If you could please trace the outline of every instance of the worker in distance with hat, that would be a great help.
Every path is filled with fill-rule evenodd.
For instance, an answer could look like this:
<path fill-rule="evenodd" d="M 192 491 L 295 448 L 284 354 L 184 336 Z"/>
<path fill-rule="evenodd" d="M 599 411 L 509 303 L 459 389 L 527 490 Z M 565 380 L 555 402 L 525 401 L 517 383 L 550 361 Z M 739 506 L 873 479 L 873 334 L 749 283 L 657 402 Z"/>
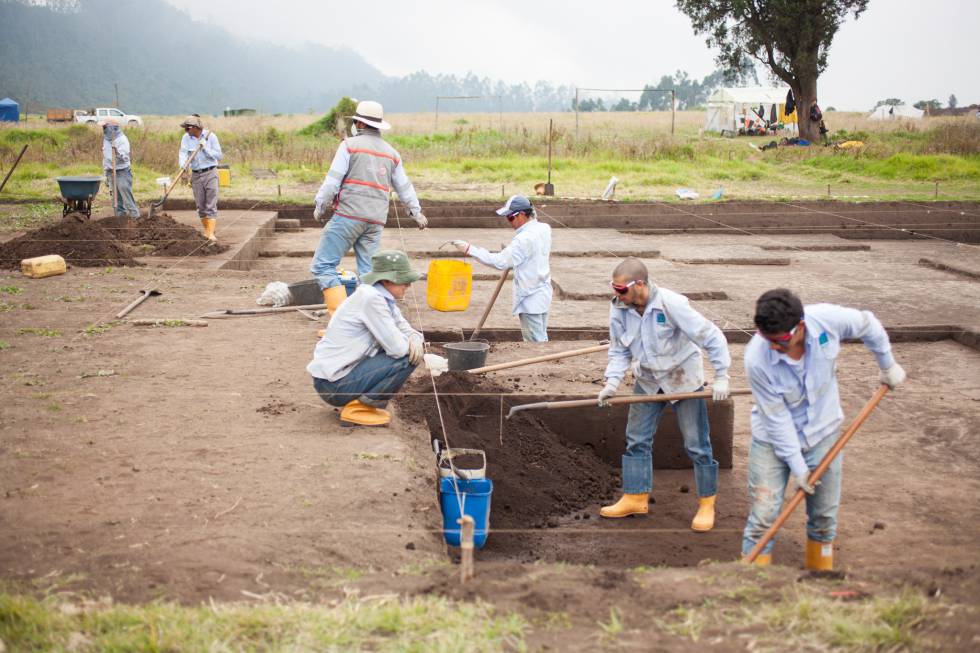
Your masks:
<path fill-rule="evenodd" d="M 193 114 L 186 117 L 180 125 L 185 131 L 180 144 L 178 163 L 181 169 L 189 163 L 191 172 L 191 185 L 197 211 L 203 226 L 205 236 L 212 242 L 217 240 L 215 233 L 218 214 L 217 204 L 218 200 L 219 182 L 217 167 L 223 156 L 220 144 L 217 137 L 213 132 L 204 129 L 200 116 Z"/>
<path fill-rule="evenodd" d="M 514 269 L 512 312 L 519 317 L 524 342 L 548 342 L 547 328 L 548 316 L 553 293 L 550 274 L 550 253 L 552 245 L 551 227 L 538 221 L 536 213 L 529 199 L 521 194 L 510 197 L 505 205 L 496 211 L 497 215 L 505 217 L 516 233 L 511 243 L 500 252 L 492 252 L 463 240 L 453 240 L 452 244 L 461 253 L 473 257 L 482 263 L 500 270 Z"/>
<path fill-rule="evenodd" d="M 340 415 L 341 425 L 384 426 L 390 422 L 390 413 L 384 409 L 393 394 L 397 392 L 423 359 L 423 335 L 411 327 L 398 308 L 396 301 L 402 299 L 410 284 L 422 276 L 411 267 L 407 255 L 402 251 L 386 250 L 376 253 L 371 260 L 372 271 L 364 275 L 356 291 L 336 309 L 323 336 L 316 345 L 313 359 L 306 368 L 313 377 L 314 387 L 322 399 L 331 406 L 343 407 Z"/>
<path fill-rule="evenodd" d="M 352 118 L 351 136 L 343 141 L 338 148 L 324 181 L 315 197 L 314 219 L 321 222 L 332 208 L 332 216 L 323 231 L 310 268 L 322 291 L 327 309 L 333 314 L 348 296 L 336 269 L 342 258 L 353 247 L 356 259 L 358 276 L 362 277 L 371 271 L 371 258 L 380 246 L 382 232 L 387 221 L 390 191 L 394 189 L 420 229 L 425 229 L 428 222 L 422 211 L 414 188 L 406 174 L 400 154 L 382 138 L 381 131 L 390 129 L 390 124 L 383 119 L 383 106 L 373 101 L 360 101 Z"/>
<path fill-rule="evenodd" d="M 131 218 L 139 218 L 140 214 L 133 193 L 133 179 L 131 167 L 131 148 L 129 140 L 122 131 L 117 118 L 109 117 L 100 122 L 103 130 L 103 141 L 102 145 L 103 159 L 103 168 L 109 187 L 113 192 L 114 215 L 125 215 Z"/>

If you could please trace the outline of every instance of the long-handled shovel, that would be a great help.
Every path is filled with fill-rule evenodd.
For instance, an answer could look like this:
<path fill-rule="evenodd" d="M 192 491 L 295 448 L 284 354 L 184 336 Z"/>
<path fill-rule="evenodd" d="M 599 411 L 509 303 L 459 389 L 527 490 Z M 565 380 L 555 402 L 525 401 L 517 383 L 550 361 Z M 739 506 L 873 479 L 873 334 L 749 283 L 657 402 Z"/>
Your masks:
<path fill-rule="evenodd" d="M 713 393 L 710 389 L 696 392 L 668 394 L 620 396 L 608 399 L 605 403 L 609 405 L 644 403 L 667 402 L 690 399 L 711 398 Z M 583 407 L 594 407 L 598 406 L 596 398 L 590 399 L 544 402 L 531 403 L 513 406 L 508 413 L 507 418 L 509 419 L 515 414 L 522 411 L 536 409 L 543 409 L 548 410 Z M 736 389 L 729 392 L 730 396 L 747 395 L 752 391 L 748 389 Z"/>
<path fill-rule="evenodd" d="M 112 157 L 112 164 L 113 168 L 112 173 L 112 188 L 113 210 L 113 216 L 119 216 L 118 210 L 119 204 L 116 165 L 116 148 L 111 145 Z"/>
<path fill-rule="evenodd" d="M 502 272 L 497 285 L 485 310 L 476 328 L 471 334 L 469 338 L 471 341 L 475 339 L 483 327 L 500 292 L 509 275 L 510 269 L 508 268 Z"/>
<path fill-rule="evenodd" d="M 567 358 L 602 351 L 608 350 L 609 346 L 608 340 L 597 345 L 568 351 L 545 355 L 523 359 L 476 368 L 468 370 L 469 373 L 484 373 L 517 367 L 532 364 Z"/>
<path fill-rule="evenodd" d="M 125 317 L 126 315 L 151 296 L 157 296 L 163 294 L 158 289 L 144 289 L 140 291 L 140 296 L 120 311 L 115 317 L 118 319 Z"/>
<path fill-rule="evenodd" d="M 175 178 L 170 185 L 166 187 L 163 196 L 159 201 L 151 203 L 148 210 L 148 219 L 153 217 L 154 211 L 159 208 L 162 208 L 168 196 L 177 185 L 181 178 L 190 167 L 193 160 L 203 147 L 206 141 L 202 140 L 197 147 L 188 158 L 185 164 L 180 170 Z"/>
<path fill-rule="evenodd" d="M 881 401 L 890 388 L 886 385 L 882 384 L 845 432 L 823 458 L 817 467 L 809 476 L 808 483 L 814 487 L 849 440 L 866 420 Z M 751 565 L 805 497 L 805 493 L 801 488 L 794 495 L 774 522 L 743 560 Z"/>

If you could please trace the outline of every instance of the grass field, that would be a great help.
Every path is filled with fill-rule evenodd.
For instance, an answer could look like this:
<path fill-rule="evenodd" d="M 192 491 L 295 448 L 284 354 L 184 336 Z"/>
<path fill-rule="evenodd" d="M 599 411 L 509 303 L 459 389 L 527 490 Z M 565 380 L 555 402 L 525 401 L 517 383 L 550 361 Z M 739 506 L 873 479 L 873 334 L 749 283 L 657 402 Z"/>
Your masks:
<path fill-rule="evenodd" d="M 677 112 L 673 137 L 669 112 L 580 114 L 578 128 L 574 113 L 445 114 L 397 114 L 388 116 L 394 127 L 386 136 L 403 155 L 409 174 L 423 199 L 495 198 L 517 192 L 531 193 L 535 183 L 547 180 L 547 121 L 554 120 L 552 180 L 560 197 L 598 197 L 611 176 L 618 177 L 617 200 L 674 200 L 677 187 L 693 188 L 706 197 L 723 187 L 725 199 L 835 198 L 840 199 L 977 199 L 980 195 L 980 122 L 971 117 L 926 119 L 918 123 L 870 121 L 864 114 L 828 112 L 827 120 L 835 140 L 855 138 L 867 143 L 862 150 L 845 152 L 822 146 L 782 148 L 765 152 L 757 149 L 773 137 L 722 138 L 701 132 L 704 112 Z M 207 125 L 219 135 L 234 181 L 222 191 L 222 197 L 310 204 L 335 150 L 338 138 L 302 136 L 296 132 L 316 119 L 314 115 L 262 116 L 207 119 Z M 16 127 L 0 128 L 0 161 L 5 172 L 24 142 L 31 147 L 3 193 L 6 199 L 57 200 L 56 175 L 100 173 L 100 131 L 80 124 L 51 126 L 36 117 Z M 136 197 L 143 202 L 161 194 L 155 178 L 175 174 L 180 117 L 148 116 L 144 127 L 127 131 L 134 147 Z M 174 197 L 189 196 L 189 189 L 181 188 Z"/>

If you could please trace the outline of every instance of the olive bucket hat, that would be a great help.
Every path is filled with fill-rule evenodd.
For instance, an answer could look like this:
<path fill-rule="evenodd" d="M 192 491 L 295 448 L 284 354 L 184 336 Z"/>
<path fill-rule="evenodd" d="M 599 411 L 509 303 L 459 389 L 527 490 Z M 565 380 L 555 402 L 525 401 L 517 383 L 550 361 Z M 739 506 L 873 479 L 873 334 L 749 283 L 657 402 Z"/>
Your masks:
<path fill-rule="evenodd" d="M 409 284 L 419 279 L 422 275 L 411 267 L 407 256 L 404 252 L 396 250 L 383 250 L 373 255 L 371 260 L 372 266 L 372 271 L 362 276 L 361 282 L 370 285 L 382 280 L 386 280 L 398 284 Z"/>

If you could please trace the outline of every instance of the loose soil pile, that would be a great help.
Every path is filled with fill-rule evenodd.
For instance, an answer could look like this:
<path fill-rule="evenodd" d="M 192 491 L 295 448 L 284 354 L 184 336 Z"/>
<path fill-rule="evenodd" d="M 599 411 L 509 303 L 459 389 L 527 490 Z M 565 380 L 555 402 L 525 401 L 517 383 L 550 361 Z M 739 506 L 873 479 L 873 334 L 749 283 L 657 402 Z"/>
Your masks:
<path fill-rule="evenodd" d="M 81 267 L 130 266 L 142 265 L 135 258 L 141 256 L 206 256 L 226 251 L 227 245 L 209 244 L 206 238 L 192 227 L 178 223 L 166 213 L 136 220 L 122 216 L 87 222 L 78 214 L 70 214 L 60 222 L 37 229 L 0 245 L 0 268 L 18 268 L 22 259 L 52 254 L 61 255 L 69 264 Z"/>

